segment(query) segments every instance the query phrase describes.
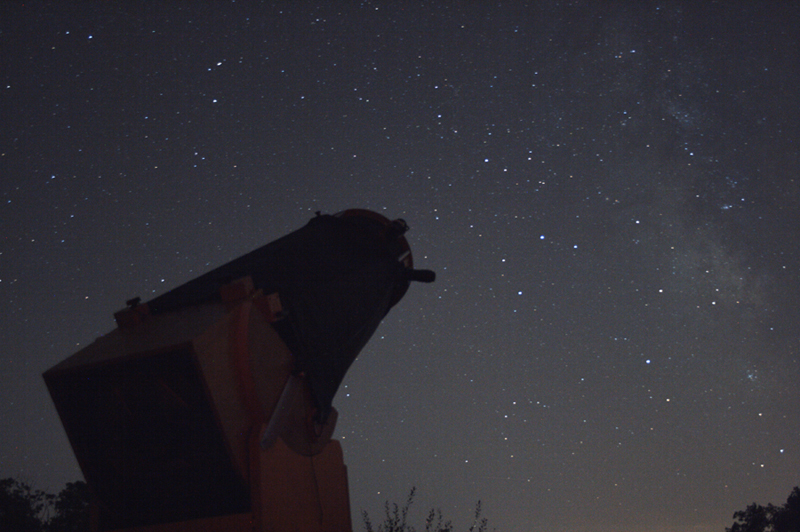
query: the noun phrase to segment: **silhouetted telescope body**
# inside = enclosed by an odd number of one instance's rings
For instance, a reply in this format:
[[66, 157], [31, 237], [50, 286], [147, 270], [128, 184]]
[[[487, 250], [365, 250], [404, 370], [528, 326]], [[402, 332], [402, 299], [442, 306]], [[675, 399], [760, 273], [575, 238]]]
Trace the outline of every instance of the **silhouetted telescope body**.
[[[353, 209], [333, 215], [316, 215], [306, 226], [144, 303], [137, 297], [115, 315], [119, 327], [45, 372], [44, 377], [86, 479], [99, 501], [96, 530], [118, 530], [166, 523], [216, 519], [197, 528], [219, 526], [226, 530], [346, 530], [350, 528], [346, 475], [338, 442], [330, 439], [337, 419], [332, 400], [348, 369], [389, 310], [403, 297], [412, 281], [431, 282], [435, 276], [431, 271], [415, 270], [403, 220], [392, 221], [372, 211]], [[196, 530], [188, 524], [179, 530]]]
[[218, 300], [222, 286], [250, 275], [255, 289], [267, 294], [277, 294], [283, 311], [273, 325], [292, 353], [296, 372], [307, 376], [315, 403], [318, 421], [324, 422], [330, 412], [332, 400], [347, 370], [388, 312], [405, 294], [411, 281], [433, 282], [436, 274], [428, 270], [414, 270], [411, 252], [404, 235], [408, 228], [404, 220], [391, 221], [373, 211], [353, 209], [334, 215], [317, 215], [303, 228], [251, 252], [146, 303], [146, 312], [152, 315], [173, 311], [182, 307]]

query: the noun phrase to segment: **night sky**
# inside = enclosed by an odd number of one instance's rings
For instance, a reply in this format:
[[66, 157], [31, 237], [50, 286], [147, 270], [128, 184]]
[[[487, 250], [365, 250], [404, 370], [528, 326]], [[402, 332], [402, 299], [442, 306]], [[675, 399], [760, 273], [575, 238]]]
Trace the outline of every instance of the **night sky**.
[[52, 492], [82, 477], [40, 373], [115, 327], [112, 314], [134, 296], [148, 299], [304, 225], [315, 213], [363, 207], [407, 222], [416, 266], [437, 271], [434, 285], [414, 284], [356, 360], [333, 402], [340, 414], [336, 434], [344, 448], [355, 528], [360, 531], [362, 508], [379, 522], [384, 500], [402, 502], [414, 485], [418, 487], [412, 518], [418, 528], [432, 505], [465, 530], [479, 498], [491, 526], [503, 531], [721, 531], [747, 503], [782, 503], [800, 479], [800, 10], [798, 2], [544, 2], [381, 2], [343, 3], [101, 2], [1, 3], [0, 24], [0, 477], [12, 476]]

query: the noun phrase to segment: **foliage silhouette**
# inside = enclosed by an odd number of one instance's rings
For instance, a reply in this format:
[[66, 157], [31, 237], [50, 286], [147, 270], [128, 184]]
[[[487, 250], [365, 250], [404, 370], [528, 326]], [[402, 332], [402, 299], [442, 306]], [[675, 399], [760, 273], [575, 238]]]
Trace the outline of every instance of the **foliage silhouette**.
[[55, 513], [48, 523], [48, 532], [83, 532], [89, 530], [90, 513], [89, 504], [91, 496], [88, 486], [84, 481], [70, 482], [59, 494], [54, 503]]
[[90, 494], [87, 485], [81, 481], [68, 483], [58, 496], [34, 489], [24, 482], [11, 478], [0, 479], [0, 532], [83, 532], [89, 529], [89, 508]]
[[794, 487], [785, 504], [779, 507], [771, 504], [764, 506], [753, 503], [744, 510], [737, 511], [732, 515], [735, 521], [732, 527], [726, 528], [726, 532], [800, 532], [800, 487]]
[[0, 479], [0, 532], [40, 532], [44, 530], [44, 524], [48, 507], [52, 503], [53, 496], [39, 490], [35, 490], [25, 483], [12, 478]]
[[[412, 487], [405, 503], [401, 508], [396, 502], [391, 505], [386, 501], [384, 507], [385, 516], [384, 521], [374, 528], [371, 520], [367, 511], [362, 510], [362, 517], [366, 532], [416, 532], [415, 528], [407, 523], [408, 512], [414, 498], [416, 488]], [[444, 521], [440, 509], [431, 509], [425, 521], [425, 532], [454, 532], [451, 520]], [[488, 523], [487, 518], [481, 518], [481, 502], [477, 501], [473, 521], [467, 532], [486, 532]]]

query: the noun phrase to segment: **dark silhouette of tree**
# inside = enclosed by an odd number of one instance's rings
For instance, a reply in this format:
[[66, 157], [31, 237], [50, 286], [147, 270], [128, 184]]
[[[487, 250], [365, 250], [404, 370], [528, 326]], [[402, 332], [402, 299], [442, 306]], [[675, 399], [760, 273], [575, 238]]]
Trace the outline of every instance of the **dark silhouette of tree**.
[[732, 515], [735, 521], [732, 527], [726, 528], [726, 532], [800, 532], [800, 487], [794, 487], [785, 504], [779, 507], [770, 504], [763, 506], [753, 503], [744, 510], [738, 511]]
[[86, 482], [78, 481], [68, 483], [55, 500], [54, 505], [55, 512], [47, 527], [47, 532], [83, 532], [89, 530], [90, 513], [89, 506], [92, 497]]
[[54, 497], [39, 490], [35, 490], [25, 483], [12, 478], [0, 479], [0, 532], [42, 532], [44, 528], [44, 522], [49, 505]]
[[[401, 508], [397, 503], [390, 505], [387, 500], [384, 506], [385, 516], [384, 521], [374, 528], [367, 511], [362, 511], [362, 517], [366, 532], [416, 532], [415, 528], [407, 523], [407, 515], [415, 494], [415, 487], [412, 487], [405, 503]], [[425, 522], [425, 532], [455, 532], [451, 521], [444, 521], [440, 509], [431, 509]], [[486, 532], [488, 522], [486, 518], [481, 518], [481, 502], [477, 501], [473, 522], [467, 532]]]
[[87, 484], [81, 481], [68, 483], [58, 496], [31, 488], [28, 484], [11, 478], [0, 479], [0, 532], [84, 532], [89, 530], [89, 504], [91, 497]]
[[800, 487], [795, 487], [789, 496], [785, 504], [776, 514], [773, 519], [774, 528], [775, 532], [800, 532]]

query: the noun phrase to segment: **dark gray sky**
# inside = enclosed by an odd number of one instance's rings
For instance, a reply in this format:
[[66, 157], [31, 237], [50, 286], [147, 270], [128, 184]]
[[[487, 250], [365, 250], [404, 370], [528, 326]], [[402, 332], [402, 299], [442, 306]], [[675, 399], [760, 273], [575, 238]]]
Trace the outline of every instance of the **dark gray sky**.
[[53, 492], [81, 476], [40, 373], [114, 327], [112, 314], [134, 295], [147, 299], [304, 225], [317, 209], [329, 213], [357, 206], [408, 220], [415, 264], [439, 274], [434, 285], [415, 285], [384, 321], [349, 373], [334, 402], [340, 413], [337, 433], [345, 452], [355, 524], [363, 508], [379, 519], [384, 500], [400, 501], [417, 485], [416, 520], [432, 505], [464, 528], [479, 498], [491, 525], [505, 532], [601, 530], [627, 531], [722, 530], [735, 511], [754, 501], [781, 503], [800, 480], [800, 251], [800, 107], [800, 7], [795, 3], [550, 1], [530, 3], [365, 2], [346, 6], [304, 3], [4, 3], [0, 9], [0, 91], [0, 477], [13, 476]]

